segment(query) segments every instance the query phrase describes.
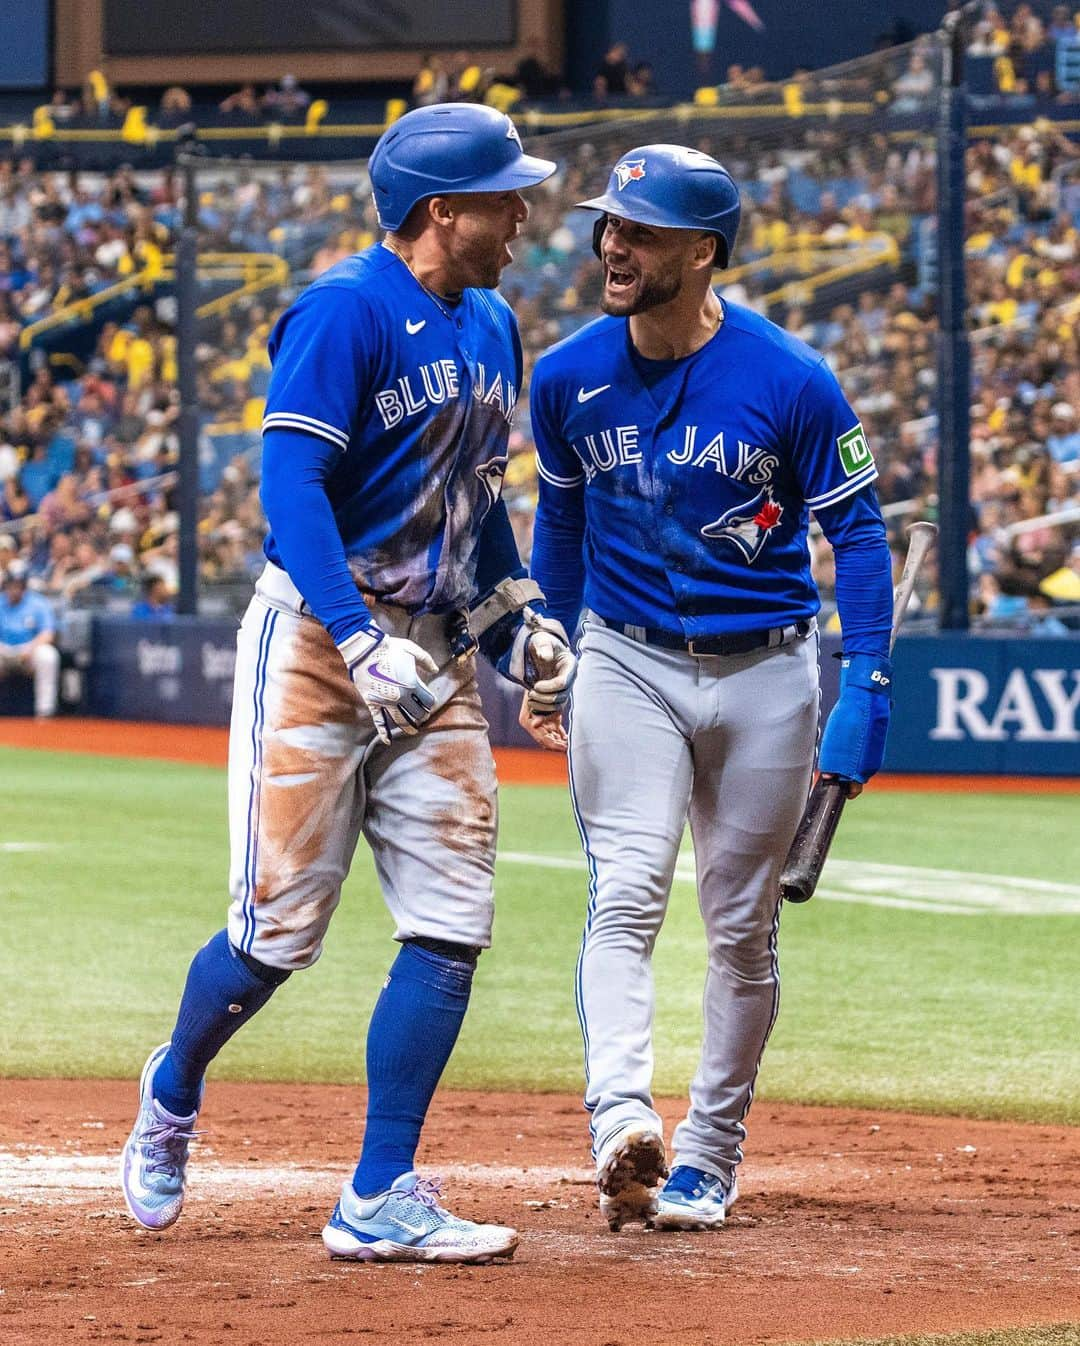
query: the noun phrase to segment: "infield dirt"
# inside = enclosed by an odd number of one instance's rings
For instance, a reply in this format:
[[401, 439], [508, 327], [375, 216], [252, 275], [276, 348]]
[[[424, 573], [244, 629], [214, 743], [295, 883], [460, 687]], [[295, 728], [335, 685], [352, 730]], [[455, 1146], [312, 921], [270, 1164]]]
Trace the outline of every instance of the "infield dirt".
[[[436, 1100], [421, 1158], [424, 1171], [446, 1175], [446, 1199], [461, 1215], [513, 1223], [523, 1237], [510, 1264], [475, 1268], [334, 1263], [327, 1258], [318, 1235], [358, 1149], [362, 1089], [211, 1083], [200, 1124], [207, 1131], [193, 1154], [188, 1204], [178, 1225], [161, 1235], [144, 1232], [127, 1217], [117, 1183], [118, 1156], [135, 1111], [135, 1079], [127, 1082], [7, 1080], [0, 1091], [0, 1339], [8, 1346], [93, 1342], [191, 1343], [196, 1346], [345, 1341], [593, 1346], [723, 1346], [1005, 1326], [1080, 1319], [1080, 1130], [759, 1103], [752, 1114], [740, 1200], [724, 1230], [703, 1234], [609, 1233], [598, 1216], [581, 1105], [573, 1096], [444, 1093]], [[681, 1109], [670, 1101], [662, 1109], [669, 1125]]]

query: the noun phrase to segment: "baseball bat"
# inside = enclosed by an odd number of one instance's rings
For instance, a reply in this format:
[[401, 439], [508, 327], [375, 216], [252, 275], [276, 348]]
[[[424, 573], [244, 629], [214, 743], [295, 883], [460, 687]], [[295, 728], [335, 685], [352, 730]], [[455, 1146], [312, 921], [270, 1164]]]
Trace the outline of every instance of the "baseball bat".
[[[847, 798], [847, 782], [835, 777], [826, 778], [819, 775], [812, 789], [782, 871], [780, 881], [781, 896], [788, 902], [805, 903], [814, 893]], [[901, 578], [895, 590], [889, 648], [891, 652], [913, 592], [916, 578], [928, 551], [938, 532], [937, 525], [921, 520], [910, 525], [908, 550]]]

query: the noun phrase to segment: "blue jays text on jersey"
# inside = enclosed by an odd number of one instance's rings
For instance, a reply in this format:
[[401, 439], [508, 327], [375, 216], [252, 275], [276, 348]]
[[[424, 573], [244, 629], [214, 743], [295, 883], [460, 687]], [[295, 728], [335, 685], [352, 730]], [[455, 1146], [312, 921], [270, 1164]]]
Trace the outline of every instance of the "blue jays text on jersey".
[[688, 639], [784, 625], [811, 617], [820, 605], [810, 571], [807, 531], [809, 510], [827, 511], [866, 487], [878, 474], [860, 425], [823, 358], [751, 310], [724, 302], [724, 321], [711, 341], [690, 357], [669, 361], [644, 360], [632, 347], [627, 319], [603, 317], [544, 354], [536, 366], [530, 390], [530, 412], [536, 445], [542, 514], [583, 522], [585, 557], [584, 604], [608, 620], [661, 628]]
[[[515, 322], [506, 302], [491, 291], [467, 289], [457, 305], [444, 304], [424, 289], [395, 254], [379, 244], [335, 266], [309, 286], [276, 325], [269, 344], [273, 368], [262, 430], [303, 431], [340, 450], [325, 486], [352, 573], [365, 593], [416, 612], [446, 610], [466, 605], [473, 595], [478, 540], [485, 517], [500, 496], [510, 425], [521, 377], [521, 350]], [[272, 530], [264, 548], [271, 562], [282, 564]]]

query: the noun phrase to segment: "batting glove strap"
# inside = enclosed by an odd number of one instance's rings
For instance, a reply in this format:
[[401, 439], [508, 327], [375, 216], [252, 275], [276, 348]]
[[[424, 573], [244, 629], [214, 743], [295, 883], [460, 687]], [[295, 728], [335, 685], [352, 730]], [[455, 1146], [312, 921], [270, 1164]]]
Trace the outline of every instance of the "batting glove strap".
[[576, 672], [577, 662], [562, 624], [553, 618], [542, 616], [526, 605], [522, 612], [522, 622], [509, 649], [495, 665], [503, 675], [527, 689], [529, 709], [534, 715], [545, 716], [553, 713], [567, 702]]
[[433, 676], [437, 671], [437, 666], [429, 654], [413, 641], [388, 635], [373, 625], [350, 636], [338, 646], [352, 682], [371, 716], [378, 738], [389, 745], [394, 728], [407, 735], [414, 735], [431, 713], [436, 699], [419, 675]]
[[819, 771], [864, 784], [880, 769], [884, 756], [891, 706], [892, 671], [891, 662], [883, 656], [855, 654], [843, 657], [841, 671], [841, 694], [830, 715], [822, 738], [819, 756]]

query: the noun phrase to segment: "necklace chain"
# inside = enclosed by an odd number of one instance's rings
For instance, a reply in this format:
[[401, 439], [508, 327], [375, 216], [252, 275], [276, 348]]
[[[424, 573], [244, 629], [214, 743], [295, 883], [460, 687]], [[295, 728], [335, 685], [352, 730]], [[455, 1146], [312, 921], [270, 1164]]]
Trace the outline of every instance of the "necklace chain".
[[404, 255], [387, 237], [381, 241], [383, 246], [401, 261], [418, 285], [431, 300], [447, 320], [453, 323], [455, 319], [453, 314], [439, 294], [424, 283], [416, 273], [408, 259]]

